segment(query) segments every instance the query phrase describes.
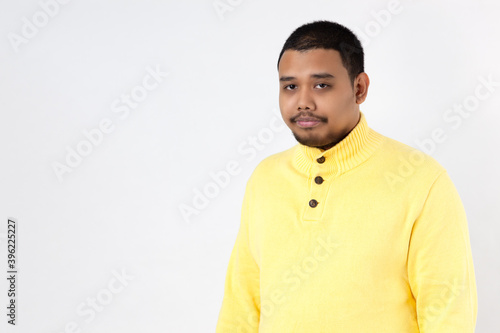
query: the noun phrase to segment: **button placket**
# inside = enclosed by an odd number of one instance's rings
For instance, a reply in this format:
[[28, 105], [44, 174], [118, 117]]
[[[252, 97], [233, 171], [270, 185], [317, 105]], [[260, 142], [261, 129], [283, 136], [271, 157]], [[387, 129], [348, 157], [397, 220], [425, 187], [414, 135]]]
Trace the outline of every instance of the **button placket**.
[[310, 183], [309, 200], [306, 207], [303, 218], [304, 218], [304, 221], [317, 221], [322, 217], [324, 204], [328, 190], [323, 184], [324, 180], [320, 175], [324, 173], [325, 166], [321, 164], [323, 164], [326, 160], [324, 156], [322, 156], [316, 159], [316, 163], [312, 166], [311, 171], [312, 175], [310, 179]]

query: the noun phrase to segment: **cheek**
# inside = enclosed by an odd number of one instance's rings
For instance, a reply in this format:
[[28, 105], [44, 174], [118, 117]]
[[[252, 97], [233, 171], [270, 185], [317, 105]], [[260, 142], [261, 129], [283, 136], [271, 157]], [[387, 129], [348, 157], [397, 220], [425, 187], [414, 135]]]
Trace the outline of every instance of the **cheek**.
[[280, 95], [279, 98], [279, 105], [281, 110], [285, 113], [289, 113], [293, 111], [294, 109], [294, 103], [293, 99], [289, 97], [284, 95]]
[[284, 93], [280, 93], [279, 95], [279, 99], [280, 103], [286, 104], [288, 100], [289, 101], [290, 100], [290, 96], [288, 96]]
[[290, 109], [288, 105], [289, 104], [286, 98], [283, 98], [280, 94], [279, 99], [279, 105], [280, 113], [285, 123], [288, 124], [289, 122], [288, 120], [290, 116]]
[[280, 93], [279, 98], [279, 106], [281, 110], [282, 108], [282, 111], [285, 104], [284, 101], [284, 98]]
[[342, 108], [350, 103], [351, 99], [348, 91], [336, 91], [329, 94], [325, 94], [322, 98], [318, 99], [318, 103], [320, 103], [325, 107], [333, 109]]

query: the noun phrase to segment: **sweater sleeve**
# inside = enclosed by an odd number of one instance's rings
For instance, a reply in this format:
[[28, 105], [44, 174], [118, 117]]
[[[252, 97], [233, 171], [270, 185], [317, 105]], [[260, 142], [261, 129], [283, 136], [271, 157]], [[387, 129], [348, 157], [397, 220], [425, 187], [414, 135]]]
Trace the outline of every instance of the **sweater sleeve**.
[[461, 199], [447, 172], [443, 171], [436, 179], [431, 187], [420, 214], [414, 223], [410, 239], [408, 258], [408, 275], [410, 287], [416, 303], [418, 325], [421, 333], [470, 333], [474, 332], [477, 314], [477, 295], [475, 277], [466, 214]]
[[258, 332], [260, 316], [260, 270], [250, 250], [249, 243], [249, 213], [250, 209], [249, 194], [249, 189], [247, 188], [243, 201], [240, 225], [236, 240], [231, 253], [226, 274], [223, 299], [216, 328], [216, 333], [229, 333], [242, 332], [249, 333]]

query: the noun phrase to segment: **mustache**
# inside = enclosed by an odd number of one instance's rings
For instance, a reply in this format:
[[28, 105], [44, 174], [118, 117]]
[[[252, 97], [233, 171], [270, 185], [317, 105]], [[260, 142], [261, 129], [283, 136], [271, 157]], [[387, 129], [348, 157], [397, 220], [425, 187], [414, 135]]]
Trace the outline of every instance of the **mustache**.
[[307, 113], [301, 113], [289, 119], [293, 122], [297, 122], [295, 121], [299, 118], [313, 118], [318, 120], [322, 122], [326, 122], [327, 120], [326, 118], [320, 117], [310, 112], [305, 112]]

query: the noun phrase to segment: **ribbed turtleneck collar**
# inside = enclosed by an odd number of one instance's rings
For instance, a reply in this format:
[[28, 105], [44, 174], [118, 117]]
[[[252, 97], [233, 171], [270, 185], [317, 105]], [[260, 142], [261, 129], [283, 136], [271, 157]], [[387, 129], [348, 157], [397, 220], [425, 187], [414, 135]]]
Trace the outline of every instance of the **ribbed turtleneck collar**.
[[[320, 168], [322, 174], [328, 177], [332, 176], [336, 177], [355, 167], [365, 161], [378, 147], [384, 139], [382, 135], [370, 128], [367, 123], [364, 113], [360, 111], [360, 118], [357, 124], [346, 137], [330, 149], [323, 151], [319, 148], [303, 145], [299, 143], [295, 146], [294, 157], [294, 165], [300, 170], [308, 174], [311, 172], [311, 167], [314, 165]], [[326, 160], [322, 163], [318, 163], [317, 159], [323, 156]]]

